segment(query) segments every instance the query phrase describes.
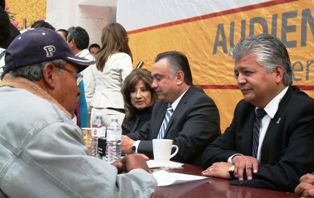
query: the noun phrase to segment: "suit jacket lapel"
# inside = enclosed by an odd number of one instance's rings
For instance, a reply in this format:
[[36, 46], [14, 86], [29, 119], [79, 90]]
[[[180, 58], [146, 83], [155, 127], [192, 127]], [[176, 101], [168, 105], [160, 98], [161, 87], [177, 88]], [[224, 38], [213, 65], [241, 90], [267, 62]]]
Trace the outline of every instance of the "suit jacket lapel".
[[[172, 115], [167, 126], [167, 128], [165, 134], [165, 139], [167, 136], [169, 131], [170, 131], [175, 119], [179, 116], [183, 114], [182, 112], [184, 111], [187, 103], [193, 92], [195, 91], [193, 86], [189, 88], [185, 94], [181, 99]], [[177, 128], [176, 126], [175, 128]]]
[[279, 132], [278, 127], [279, 129], [279, 124], [277, 124], [278, 116], [275, 116], [270, 122], [265, 135], [262, 145], [261, 152], [261, 156], [260, 161], [262, 162], [266, 159], [265, 156], [272, 156], [268, 154], [270, 153], [268, 152], [275, 152], [277, 151], [272, 151], [269, 149], [269, 145], [275, 143], [273, 142], [274, 138], [273, 137]]
[[158, 134], [162, 123], [166, 112], [167, 110], [167, 103], [162, 102], [159, 107], [156, 113], [156, 117], [155, 115], [154, 120], [152, 120], [154, 124], [151, 125], [152, 130], [151, 131], [152, 137], [153, 139], [157, 137]]
[[268, 149], [270, 147], [267, 145], [273, 144], [274, 136], [278, 135], [276, 134], [282, 132], [278, 129], [281, 125], [281, 120], [287, 108], [286, 108], [290, 99], [292, 94], [297, 91], [298, 91], [298, 88], [291, 86], [290, 86], [287, 92], [282, 99], [279, 104], [278, 109], [274, 117], [271, 121], [267, 129], [262, 146], [261, 151], [261, 161], [262, 163], [265, 159], [266, 160], [265, 156], [269, 156], [269, 152], [275, 152]]
[[[251, 155], [252, 153], [252, 147], [253, 131], [253, 127], [255, 115], [255, 111], [254, 107], [253, 107], [249, 114], [248, 116], [247, 114], [247, 118], [243, 127], [243, 131], [241, 132], [242, 136], [241, 138], [242, 138], [241, 146], [243, 150], [242, 153], [246, 155]], [[241, 115], [239, 116], [243, 116], [245, 115]]]

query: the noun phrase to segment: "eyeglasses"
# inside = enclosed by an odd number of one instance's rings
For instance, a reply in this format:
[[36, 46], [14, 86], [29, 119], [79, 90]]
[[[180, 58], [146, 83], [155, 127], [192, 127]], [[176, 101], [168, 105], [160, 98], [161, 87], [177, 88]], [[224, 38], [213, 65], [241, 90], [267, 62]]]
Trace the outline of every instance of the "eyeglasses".
[[[76, 73], [75, 75], [76, 81], [76, 85], [79, 86], [79, 85], [82, 81], [83, 79], [83, 75], [79, 73]], [[70, 70], [64, 67], [58, 67], [58, 68], [66, 71], [73, 75], [74, 74], [73, 71]]]

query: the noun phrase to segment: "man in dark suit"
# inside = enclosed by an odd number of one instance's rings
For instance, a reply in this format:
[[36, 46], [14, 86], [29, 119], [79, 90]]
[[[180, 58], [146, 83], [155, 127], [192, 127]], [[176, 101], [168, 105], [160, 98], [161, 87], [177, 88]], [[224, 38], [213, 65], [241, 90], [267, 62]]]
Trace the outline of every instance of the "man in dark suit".
[[[220, 135], [220, 122], [218, 110], [213, 100], [209, 97], [200, 89], [193, 86], [192, 77], [187, 57], [182, 53], [174, 51], [169, 51], [157, 55], [152, 71], [153, 82], [151, 86], [156, 91], [159, 100], [156, 103], [153, 108], [151, 120], [138, 131], [122, 138], [122, 151], [130, 154], [132, 145], [136, 152], [143, 153], [153, 158], [152, 139], [160, 138], [169, 139], [173, 139], [173, 143], [179, 147], [179, 153], [172, 159], [182, 162], [200, 165], [200, 154], [207, 145]], [[167, 110], [172, 107], [172, 114], [166, 127], [163, 125]], [[163, 126], [166, 131], [162, 131]]]
[[278, 39], [266, 34], [262, 34], [254, 38], [243, 40], [237, 44], [233, 51], [233, 57], [235, 61], [235, 76], [239, 87], [244, 97], [237, 105], [234, 113], [234, 117], [230, 127], [226, 129], [225, 133], [206, 148], [203, 154], [203, 166], [208, 168], [202, 173], [205, 175], [226, 178], [232, 178], [232, 184], [259, 187], [263, 187], [286, 191], [293, 191], [298, 183], [298, 178], [305, 173], [310, 172], [314, 166], [314, 100], [301, 91], [296, 87], [292, 85], [292, 73], [290, 59], [285, 46]]

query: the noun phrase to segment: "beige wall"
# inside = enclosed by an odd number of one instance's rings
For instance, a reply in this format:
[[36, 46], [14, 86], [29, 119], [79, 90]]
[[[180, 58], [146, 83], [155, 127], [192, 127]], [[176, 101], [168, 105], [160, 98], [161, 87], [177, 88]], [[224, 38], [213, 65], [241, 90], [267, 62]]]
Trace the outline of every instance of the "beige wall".
[[116, 21], [116, 0], [6, 0], [9, 10], [13, 14], [15, 19], [18, 23], [18, 28], [21, 30], [28, 27], [35, 21], [40, 19], [44, 19], [48, 22], [52, 24], [56, 29], [61, 29], [59, 28], [67, 29], [72, 26], [80, 26], [86, 29], [90, 36], [90, 44], [95, 42], [100, 44], [100, 40], [101, 32], [102, 28], [109, 23]]
[[67, 29], [72, 26], [80, 26], [87, 30], [89, 34], [90, 38], [90, 44], [95, 42], [100, 44], [100, 40], [101, 32], [102, 28], [109, 23], [116, 21], [116, 0], [47, 0], [47, 16], [46, 20], [52, 24], [57, 29], [64, 28], [62, 29]]

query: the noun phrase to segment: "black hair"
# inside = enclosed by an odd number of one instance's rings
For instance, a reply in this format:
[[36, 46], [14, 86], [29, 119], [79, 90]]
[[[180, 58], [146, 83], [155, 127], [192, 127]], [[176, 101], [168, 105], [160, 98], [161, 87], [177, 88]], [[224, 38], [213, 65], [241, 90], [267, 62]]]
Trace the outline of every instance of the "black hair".
[[67, 40], [69, 42], [73, 40], [74, 40], [75, 43], [77, 48], [81, 50], [88, 48], [89, 44], [89, 36], [86, 30], [83, 28], [79, 26], [75, 27], [71, 27], [68, 29], [68, 33]]
[[62, 32], [64, 35], [66, 39], [68, 35], [68, 31], [65, 29], [58, 29], [57, 32]]
[[188, 85], [193, 85], [193, 81], [191, 72], [188, 60], [186, 56], [182, 53], [177, 51], [165, 51], [167, 52], [163, 52], [157, 55], [155, 59], [155, 62], [157, 62], [162, 59], [167, 59], [172, 69], [176, 72], [180, 70], [183, 71], [184, 75], [184, 82]]
[[54, 27], [49, 23], [43, 20], [38, 20], [34, 22], [31, 26], [31, 28], [47, 28], [52, 30], [55, 31], [55, 27]]
[[8, 41], [10, 38], [10, 22], [8, 14], [3, 10], [5, 9], [0, 8], [0, 47], [3, 48], [7, 48], [8, 42]]
[[99, 48], [100, 50], [100, 45], [96, 43], [94, 43], [90, 45], [88, 49], [90, 50], [90, 48]]
[[0, 7], [3, 9], [5, 9], [5, 0], [0, 0]]

